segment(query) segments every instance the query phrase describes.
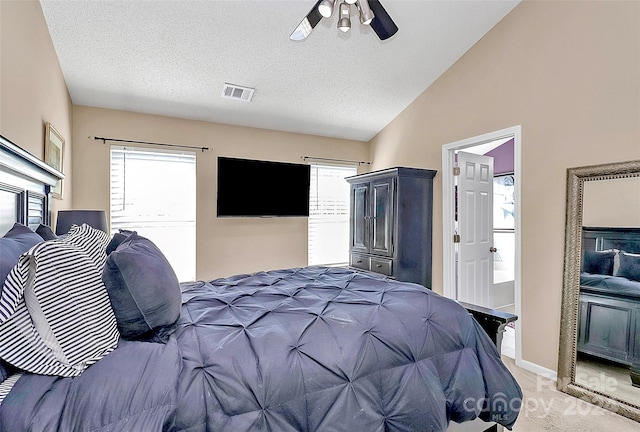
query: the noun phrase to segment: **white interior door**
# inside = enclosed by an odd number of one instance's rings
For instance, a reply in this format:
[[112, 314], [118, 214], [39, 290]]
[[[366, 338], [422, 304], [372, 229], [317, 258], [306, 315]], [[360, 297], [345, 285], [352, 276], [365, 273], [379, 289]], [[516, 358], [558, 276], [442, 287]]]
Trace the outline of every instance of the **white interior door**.
[[515, 248], [515, 314], [519, 317], [515, 324], [515, 361], [517, 366], [539, 373], [544, 373], [548, 371], [531, 363], [522, 361], [522, 352], [520, 332], [521, 326], [527, 321], [527, 316], [522, 314], [521, 275], [521, 237], [520, 233], [521, 221], [521, 188], [522, 182], [521, 178], [522, 128], [519, 124], [505, 129], [499, 130], [449, 143], [442, 146], [442, 212], [443, 228], [442, 232], [443, 268], [443, 294], [450, 298], [458, 298], [457, 294], [459, 281], [458, 251], [460, 243], [453, 243], [453, 234], [458, 228], [456, 224], [457, 209], [454, 197], [457, 193], [457, 186], [458, 176], [454, 176], [452, 169], [456, 160], [456, 153], [500, 140], [514, 139], [514, 195], [515, 199], [514, 208]]
[[457, 300], [491, 308], [491, 293], [493, 282], [493, 226], [493, 158], [486, 156], [462, 152], [458, 152], [458, 165], [460, 169], [460, 174], [457, 178], [458, 190], [458, 233], [460, 237], [458, 253], [458, 281]]

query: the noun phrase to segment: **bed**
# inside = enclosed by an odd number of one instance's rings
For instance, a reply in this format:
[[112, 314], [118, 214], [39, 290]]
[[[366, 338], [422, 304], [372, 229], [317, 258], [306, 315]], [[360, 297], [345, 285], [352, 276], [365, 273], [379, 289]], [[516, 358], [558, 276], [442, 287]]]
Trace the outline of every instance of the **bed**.
[[583, 227], [583, 256], [580, 280], [578, 336], [578, 352], [621, 364], [629, 367], [632, 384], [640, 388], [640, 228], [600, 227]]
[[[39, 242], [21, 255], [4, 282], [0, 306], [0, 353], [6, 372], [0, 409], [0, 431], [354, 431], [430, 431], [459, 430], [497, 430], [503, 426], [510, 429], [516, 421], [522, 399], [520, 387], [501, 360], [496, 343], [505, 324], [516, 318], [469, 306], [470, 310], [419, 285], [400, 282], [378, 275], [341, 268], [311, 267], [274, 270], [179, 285], [160, 252], [149, 240], [130, 232], [108, 236], [85, 225], [73, 228], [65, 238]], [[61, 176], [9, 141], [0, 137], [0, 190], [3, 234], [14, 221], [35, 230], [50, 223], [49, 190]], [[78, 301], [73, 313], [57, 313], [71, 301]], [[38, 339], [37, 350], [20, 337]], [[73, 327], [81, 317], [85, 332]], [[76, 255], [87, 271], [76, 269]], [[97, 284], [100, 277], [104, 288], [85, 288]], [[60, 329], [75, 329], [61, 336]]]

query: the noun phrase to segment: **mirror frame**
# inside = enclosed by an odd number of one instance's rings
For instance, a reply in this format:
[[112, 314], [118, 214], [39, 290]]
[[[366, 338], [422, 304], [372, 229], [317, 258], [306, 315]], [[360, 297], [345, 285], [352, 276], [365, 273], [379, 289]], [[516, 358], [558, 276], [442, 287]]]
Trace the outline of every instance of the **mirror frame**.
[[559, 355], [557, 379], [557, 386], [558, 390], [634, 420], [640, 422], [640, 404], [634, 404], [597, 391], [575, 382], [575, 373], [577, 350], [577, 328], [579, 308], [580, 269], [581, 263], [584, 183], [588, 181], [604, 180], [621, 178], [640, 177], [640, 160], [572, 168], [567, 169], [566, 198], [566, 221], [562, 303], [560, 325]]

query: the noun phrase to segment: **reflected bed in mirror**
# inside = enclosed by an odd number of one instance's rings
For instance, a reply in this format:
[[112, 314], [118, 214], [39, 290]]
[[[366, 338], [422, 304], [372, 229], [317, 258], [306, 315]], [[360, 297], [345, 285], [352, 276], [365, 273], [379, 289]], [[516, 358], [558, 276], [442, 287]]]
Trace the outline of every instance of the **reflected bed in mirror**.
[[567, 196], [565, 262], [558, 373], [558, 389], [640, 422], [640, 329], [640, 276], [635, 272], [640, 271], [640, 161], [572, 168], [567, 171]]
[[[609, 393], [618, 398], [640, 405], [640, 228], [604, 227], [583, 227], [582, 247], [583, 251], [580, 277], [579, 312], [576, 368], [576, 381], [597, 390]], [[615, 379], [608, 379], [603, 383], [601, 377], [611, 377]]]

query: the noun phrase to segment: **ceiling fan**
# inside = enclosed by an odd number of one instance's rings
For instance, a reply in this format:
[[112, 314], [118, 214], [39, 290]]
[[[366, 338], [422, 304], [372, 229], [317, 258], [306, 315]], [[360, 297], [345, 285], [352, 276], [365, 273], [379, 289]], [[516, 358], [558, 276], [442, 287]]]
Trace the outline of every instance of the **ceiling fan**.
[[309, 12], [291, 34], [290, 39], [296, 41], [300, 41], [306, 39], [322, 18], [330, 18], [333, 14], [334, 10], [338, 10], [339, 16], [337, 26], [341, 31], [345, 32], [349, 30], [351, 26], [350, 18], [352, 5], [355, 5], [359, 13], [359, 18], [362, 24], [366, 25], [370, 25], [380, 40], [386, 40], [395, 34], [399, 29], [378, 0], [318, 0]]

